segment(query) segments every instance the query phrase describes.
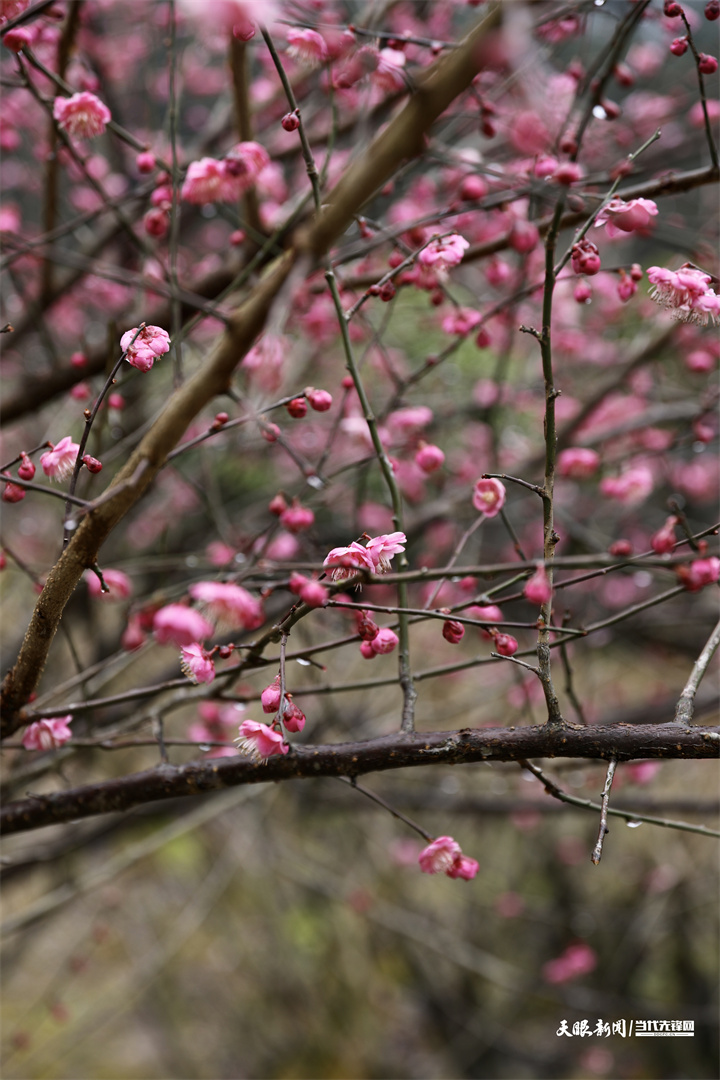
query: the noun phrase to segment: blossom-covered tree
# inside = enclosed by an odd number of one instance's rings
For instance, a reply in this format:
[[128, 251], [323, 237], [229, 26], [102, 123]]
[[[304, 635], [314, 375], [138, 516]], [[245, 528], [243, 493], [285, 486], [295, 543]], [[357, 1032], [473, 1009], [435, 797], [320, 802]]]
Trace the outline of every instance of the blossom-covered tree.
[[[720, 733], [704, 724], [704, 689], [719, 640], [717, 341], [717, 4], [649, 1], [394, 3], [363, 25], [357, 4], [336, 0], [296, 4], [223, 0], [141, 3], [2, 2], [4, 100], [0, 143], [5, 155], [0, 225], [5, 273], [2, 556], [7, 606], [2, 726], [7, 774], [3, 828], [11, 834], [225, 788], [298, 778], [345, 777], [432, 765], [514, 761], [559, 801], [574, 798], [536, 762], [560, 757], [607, 763], [602, 799], [585, 801], [598, 818], [598, 842], [586, 855], [599, 863], [609, 816], [641, 817], [613, 806], [611, 787], [618, 763], [718, 757]], [[482, 853], [451, 837], [429, 811], [422, 825], [399, 816], [425, 839], [416, 869], [471, 882], [482, 869]], [[586, 947], [570, 940], [546, 966], [546, 982], [557, 985], [595, 967]], [[621, 666], [627, 655], [670, 657], [637, 710], [635, 681]], [[387, 700], [382, 730], [369, 703], [379, 687]]]

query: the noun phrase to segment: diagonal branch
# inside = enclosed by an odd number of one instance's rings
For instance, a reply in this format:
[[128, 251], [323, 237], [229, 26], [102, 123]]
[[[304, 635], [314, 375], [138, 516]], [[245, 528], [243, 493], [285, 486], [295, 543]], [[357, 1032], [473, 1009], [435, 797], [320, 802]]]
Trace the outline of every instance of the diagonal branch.
[[297, 244], [269, 265], [257, 287], [233, 313], [225, 331], [202, 367], [172, 396], [165, 409], [108, 489], [108, 496], [83, 521], [48, 578], [31, 619], [17, 661], [4, 680], [0, 701], [3, 708], [0, 737], [11, 734], [24, 724], [22, 708], [37, 685], [66, 604], [85, 569], [96, 563], [99, 549], [118, 522], [142, 496], [193, 419], [212, 398], [228, 389], [232, 373], [262, 330], [271, 309], [303, 254], [323, 255], [377, 188], [397, 169], [405, 158], [422, 150], [424, 133], [444, 109], [468, 87], [478, 70], [478, 51], [483, 35], [499, 21], [500, 5], [492, 4], [484, 18], [453, 53], [437, 61], [424, 77], [418, 93], [370, 146], [362, 160], [351, 167], [329, 195], [329, 206], [297, 238]]

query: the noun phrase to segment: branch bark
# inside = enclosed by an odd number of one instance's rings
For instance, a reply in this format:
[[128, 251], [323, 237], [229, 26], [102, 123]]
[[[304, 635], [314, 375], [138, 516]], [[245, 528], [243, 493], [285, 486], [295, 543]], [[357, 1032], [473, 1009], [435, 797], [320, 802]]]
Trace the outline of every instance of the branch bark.
[[184, 796], [194, 796], [239, 785], [322, 777], [355, 777], [373, 772], [441, 764], [464, 764], [481, 761], [518, 761], [535, 757], [565, 757], [624, 760], [658, 758], [717, 759], [720, 755], [720, 731], [716, 728], [689, 728], [673, 723], [656, 725], [577, 728], [563, 724], [522, 728], [465, 729], [408, 735], [396, 734], [359, 743], [294, 746], [286, 756], [278, 755], [259, 765], [245, 758], [217, 759], [178, 766], [164, 765], [136, 774], [47, 795], [39, 795], [8, 804], [0, 813], [0, 832], [15, 833], [105, 813], [123, 811], [142, 804]]

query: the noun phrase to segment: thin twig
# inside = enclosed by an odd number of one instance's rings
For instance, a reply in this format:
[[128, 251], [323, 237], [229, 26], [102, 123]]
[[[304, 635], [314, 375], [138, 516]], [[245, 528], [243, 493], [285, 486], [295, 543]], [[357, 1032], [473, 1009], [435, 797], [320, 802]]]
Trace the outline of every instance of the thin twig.
[[[696, 826], [688, 823], [666, 819], [608, 807], [607, 812], [608, 816], [617, 816], [629, 822], [642, 822], [664, 827], [720, 838], [720, 832], [703, 826]], [[578, 807], [594, 811], [602, 811], [602, 805], [597, 803], [570, 795], [561, 789], [530, 761], [524, 759], [518, 760], [518, 764], [532, 773], [542, 782], [547, 793], [562, 802]]]
[[694, 665], [690, 676], [684, 688], [677, 705], [675, 715], [675, 720], [690, 727], [694, 711], [694, 703], [697, 690], [711, 660], [720, 643], [720, 622], [719, 620]]
[[609, 806], [609, 797], [617, 762], [616, 758], [611, 758], [607, 770], [605, 783], [601, 797], [601, 810], [598, 837], [590, 859], [594, 865], [598, 865], [601, 859], [605, 834], [609, 832], [607, 825], [607, 818]]

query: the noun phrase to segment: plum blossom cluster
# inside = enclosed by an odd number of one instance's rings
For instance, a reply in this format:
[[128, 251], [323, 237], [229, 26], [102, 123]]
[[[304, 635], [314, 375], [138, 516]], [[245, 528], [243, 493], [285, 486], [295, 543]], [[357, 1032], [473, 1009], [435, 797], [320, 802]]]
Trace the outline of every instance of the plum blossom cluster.
[[235, 741], [239, 752], [257, 763], [264, 763], [273, 755], [288, 753], [289, 746], [284, 737], [283, 730], [292, 733], [302, 732], [307, 719], [301, 709], [293, 702], [291, 693], [284, 691], [281, 685], [281, 677], [279, 673], [272, 682], [262, 691], [261, 700], [263, 712], [267, 714], [276, 714], [271, 726], [247, 719], [239, 727], [239, 736]]
[[169, 334], [162, 328], [152, 325], [148, 325], [139, 329], [133, 328], [122, 335], [120, 343], [121, 348], [126, 355], [127, 362], [141, 372], [148, 372], [152, 367], [156, 359], [168, 352], [170, 347], [170, 341]]
[[72, 735], [68, 725], [72, 722], [72, 715], [37, 721], [28, 726], [22, 738], [22, 746], [28, 750], [47, 750], [59, 748], [71, 739]]
[[91, 92], [83, 91], [68, 97], [57, 97], [54, 102], [53, 115], [61, 129], [72, 137], [86, 139], [98, 136], [104, 133], [106, 126], [111, 121], [111, 113], [105, 104]]
[[197, 205], [204, 205], [216, 202], [234, 203], [255, 184], [263, 170], [270, 164], [270, 158], [266, 150], [259, 143], [249, 141], [239, 143], [220, 160], [207, 157], [189, 164], [180, 195], [185, 201]]
[[459, 844], [451, 836], [439, 836], [421, 851], [418, 861], [422, 872], [429, 874], [445, 873], [449, 878], [471, 880], [477, 875], [479, 868], [479, 862], [463, 854]]
[[681, 321], [694, 322], [703, 325], [720, 320], [720, 298], [710, 286], [713, 279], [710, 275], [696, 268], [686, 265], [675, 271], [656, 266], [650, 267], [647, 273], [648, 279], [653, 287], [650, 293], [652, 299], [662, 306], [671, 310], [673, 317]]
[[337, 581], [347, 579], [359, 570], [366, 570], [373, 573], [383, 573], [388, 572], [393, 555], [404, 552], [407, 541], [406, 535], [400, 531], [371, 538], [367, 537], [366, 546], [354, 540], [349, 546], [333, 548], [326, 557], [323, 565], [332, 570], [332, 580]]
[[465, 252], [470, 246], [468, 241], [458, 234], [451, 235], [433, 240], [430, 244], [423, 248], [418, 257], [418, 261], [424, 266], [429, 267], [443, 274], [449, 269], [456, 266], [461, 262]]

